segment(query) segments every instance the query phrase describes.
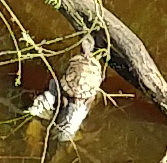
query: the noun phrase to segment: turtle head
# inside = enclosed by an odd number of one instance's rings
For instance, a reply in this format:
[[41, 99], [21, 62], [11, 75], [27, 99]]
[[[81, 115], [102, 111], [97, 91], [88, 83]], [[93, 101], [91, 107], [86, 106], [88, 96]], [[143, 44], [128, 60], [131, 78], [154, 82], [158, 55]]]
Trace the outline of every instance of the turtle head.
[[90, 52], [92, 52], [94, 48], [95, 43], [94, 39], [91, 35], [89, 36], [84, 40], [83, 39], [82, 46], [82, 47], [84, 55], [85, 57], [85, 55], [88, 56], [90, 55]]

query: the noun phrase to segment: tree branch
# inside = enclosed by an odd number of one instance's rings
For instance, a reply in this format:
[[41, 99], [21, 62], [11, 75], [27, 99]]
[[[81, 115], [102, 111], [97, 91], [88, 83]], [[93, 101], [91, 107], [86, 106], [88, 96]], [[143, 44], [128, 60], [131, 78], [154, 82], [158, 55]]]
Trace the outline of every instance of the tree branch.
[[[149, 94], [151, 98], [161, 106], [163, 110], [167, 113], [166, 105], [167, 101], [167, 84], [160, 72], [141, 41], [136, 35], [108, 10], [104, 8], [104, 16], [103, 18], [107, 26], [112, 42], [113, 46], [115, 50], [114, 51], [118, 58], [124, 62], [129, 70], [128, 71], [131, 76], [136, 79], [138, 86], [145, 92]], [[62, 0], [62, 6], [60, 10], [67, 18], [74, 27], [75, 29], [79, 31], [83, 30], [85, 26], [76, 22], [74, 18], [77, 14], [84, 18], [83, 21], [86, 25], [88, 27], [92, 24], [97, 14], [96, 15], [95, 1], [91, 0], [87, 1], [88, 0], [79, 0], [81, 1], [76, 0], [70, 1], [72, 0]], [[101, 44], [104, 38], [102, 38], [105, 34], [96, 32], [96, 37], [99, 33], [102, 37], [98, 37], [98, 41], [96, 42], [96, 46], [101, 48], [106, 46]], [[111, 54], [111, 58], [115, 56]], [[116, 62], [119, 64], [119, 61]], [[112, 62], [112, 58], [111, 60], [110, 62]], [[120, 74], [123, 76], [125, 75]]]

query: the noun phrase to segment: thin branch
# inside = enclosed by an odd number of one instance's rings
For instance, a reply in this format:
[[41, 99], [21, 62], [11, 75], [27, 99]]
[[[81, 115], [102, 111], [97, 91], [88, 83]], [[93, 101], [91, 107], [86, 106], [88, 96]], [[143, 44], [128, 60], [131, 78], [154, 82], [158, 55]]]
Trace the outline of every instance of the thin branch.
[[10, 132], [12, 133], [9, 133], [9, 134], [5, 136], [1, 136], [1, 137], [3, 140], [8, 138], [11, 134], [13, 134], [18, 130], [25, 124], [32, 119], [32, 116], [30, 114], [26, 119], [15, 128]]
[[107, 105], [107, 98], [112, 102], [114, 106], [118, 107], [117, 103], [116, 102], [112, 97], [125, 97], [126, 98], [131, 97], [135, 97], [135, 95], [133, 94], [109, 94], [104, 91], [103, 90], [99, 88], [99, 93], [100, 91], [103, 95], [105, 105]]
[[0, 156], [0, 159], [24, 159], [33, 160], [31, 159], [36, 160], [40, 160], [40, 157], [30, 156]]
[[13, 12], [9, 6], [5, 1], [6, 0], [1, 0], [2, 3], [8, 11], [13, 19], [18, 25], [20, 27], [21, 31], [26, 33], [26, 31], [22, 25]]
[[[36, 45], [40, 47], [40, 46], [45, 45], [49, 45], [57, 42], [62, 41], [66, 39], [73, 38], [80, 35], [85, 34], [88, 32], [86, 31], [78, 31], [80, 32], [76, 32], [62, 37], [54, 38], [56, 39], [46, 40], [42, 40], [40, 43], [36, 44]], [[9, 54], [15, 54], [18, 52], [14, 50], [14, 51], [12, 50], [10, 51], [2, 51], [0, 52], [0, 56], [6, 55]], [[35, 46], [29, 46], [31, 47], [27, 47], [19, 50], [22, 52], [25, 52], [30, 50], [35, 48], [33, 47]]]
[[3, 121], [0, 121], [0, 126], [2, 124], [6, 124], [15, 122], [23, 119], [27, 117], [27, 116], [31, 116], [28, 114], [26, 114], [18, 118], [15, 118]]
[[41, 58], [42, 58], [44, 62], [47, 66], [53, 77], [55, 81], [58, 95], [58, 102], [56, 110], [56, 112], [53, 117], [50, 123], [47, 128], [47, 131], [44, 144], [44, 148], [43, 153], [41, 159], [41, 163], [44, 163], [45, 158], [47, 149], [48, 140], [51, 128], [55, 122], [57, 115], [58, 115], [61, 102], [60, 98], [61, 94], [60, 93], [60, 89], [59, 85], [58, 80], [50, 65], [44, 56], [41, 56]]
[[18, 77], [16, 79], [15, 85], [17, 86], [21, 84], [21, 59], [20, 61], [21, 56], [21, 52], [18, 45], [16, 38], [9, 24], [6, 19], [0, 11], [0, 16], [5, 24], [11, 36], [17, 52], [18, 60], [18, 72], [17, 73]]
[[[105, 79], [105, 75], [108, 64], [108, 60], [109, 61], [111, 56], [110, 55], [110, 44], [111, 44], [110, 40], [110, 36], [109, 32], [107, 28], [107, 26], [103, 18], [104, 16], [104, 8], [102, 4], [102, 1], [100, 0], [95, 0], [95, 4], [97, 16], [102, 24], [103, 29], [104, 28], [107, 39], [107, 52], [106, 61], [104, 65], [103, 74], [103, 80]], [[100, 16], [99, 8], [99, 6], [101, 10], [101, 14]]]
[[44, 62], [48, 68], [55, 81], [58, 95], [58, 102], [55, 115], [54, 115], [52, 120], [48, 126], [47, 129], [47, 131], [45, 139], [44, 149], [41, 160], [41, 163], [44, 163], [45, 158], [47, 149], [47, 145], [49, 136], [50, 130], [55, 121], [56, 118], [59, 111], [61, 101], [60, 100], [60, 90], [58, 81], [56, 76], [53, 70], [50, 65], [46, 59], [42, 54], [42, 50], [43, 50], [42, 48], [37, 46], [30, 36], [26, 31], [22, 25], [8, 5], [6, 3], [4, 0], [1, 0], [1, 1], [6, 8], [8, 10], [12, 17], [16, 22], [20, 28], [22, 32], [23, 37], [22, 39], [26, 41], [29, 44], [33, 46], [35, 50], [37, 50], [40, 55], [39, 55]]

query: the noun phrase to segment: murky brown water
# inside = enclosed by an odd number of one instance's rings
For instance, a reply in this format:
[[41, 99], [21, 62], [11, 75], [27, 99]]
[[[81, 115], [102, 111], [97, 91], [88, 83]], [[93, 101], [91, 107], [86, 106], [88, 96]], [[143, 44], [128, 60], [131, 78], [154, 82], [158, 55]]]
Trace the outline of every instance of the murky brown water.
[[[145, 97], [137, 90], [114, 72], [109, 69], [107, 80], [103, 83], [102, 88], [107, 91], [113, 93], [117, 93], [121, 90], [125, 93], [135, 93], [137, 98], [131, 99], [116, 99], [120, 108], [114, 108], [111, 103], [105, 107], [101, 99], [97, 103], [92, 109], [88, 117], [85, 121], [82, 127], [83, 139], [77, 142], [79, 152], [84, 163], [94, 162], [109, 163], [122, 163], [126, 162], [143, 163], [157, 163], [162, 157], [165, 151], [165, 147], [167, 143], [167, 120], [158, 107]], [[166, 56], [167, 46], [167, 2], [164, 0], [158, 0], [154, 1], [144, 0], [139, 1], [135, 0], [130, 0], [126, 1], [122, 0], [104, 0], [104, 5], [118, 17], [139, 36], [144, 43], [163, 74], [166, 78], [167, 71]], [[30, 31], [31, 35], [35, 36], [35, 41], [39, 42], [44, 39], [50, 39], [69, 34], [75, 32], [72, 27], [62, 15], [39, 0], [19, 0], [17, 3], [13, 0], [7, 0], [11, 7], [26, 29]], [[40, 162], [38, 159], [41, 153], [43, 144], [42, 143], [45, 131], [41, 126], [40, 122], [35, 120], [26, 125], [16, 133], [5, 140], [0, 139], [0, 162], [5, 163], [20, 163], [25, 162], [36, 163]], [[17, 72], [17, 65], [0, 66], [0, 97], [10, 97], [22, 89], [35, 90], [41, 92], [47, 88], [50, 75], [43, 63], [39, 60], [27, 61], [22, 64], [22, 86], [18, 88], [14, 88], [14, 81], [15, 75], [12, 75]], [[73, 53], [79, 52], [79, 47], [71, 52], [67, 52], [65, 57], [53, 57], [49, 59], [59, 78], [66, 67], [68, 59]], [[4, 25], [0, 20], [0, 50], [6, 50], [13, 49], [12, 42]], [[70, 162], [76, 157], [75, 152], [68, 150], [70, 153], [60, 152], [58, 156], [54, 156], [51, 163], [63, 157], [59, 162], [66, 163]], [[0, 103], [0, 120], [4, 120], [13, 118], [16, 116]], [[15, 128], [18, 124], [10, 124], [0, 125], [0, 137], [9, 134], [12, 128]], [[20, 107], [25, 105], [20, 101], [32, 100], [33, 93], [28, 93], [13, 101], [16, 106]], [[55, 50], [62, 49], [73, 43], [76, 39], [46, 47]], [[56, 149], [51, 145], [51, 153], [55, 153]], [[15, 30], [19, 35], [19, 30], [16, 26]], [[0, 6], [0, 10], [3, 10], [2, 6]], [[32, 157], [26, 159], [25, 156]]]

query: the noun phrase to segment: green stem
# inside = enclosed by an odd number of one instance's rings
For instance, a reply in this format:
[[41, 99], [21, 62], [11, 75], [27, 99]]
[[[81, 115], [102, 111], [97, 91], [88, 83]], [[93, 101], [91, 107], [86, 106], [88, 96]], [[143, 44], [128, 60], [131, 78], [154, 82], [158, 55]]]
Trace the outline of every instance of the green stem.
[[0, 125], [2, 124], [6, 124], [18, 121], [19, 120], [23, 119], [31, 115], [29, 114], [27, 114], [21, 117], [8, 120], [4, 121], [2, 121], [1, 120]]

